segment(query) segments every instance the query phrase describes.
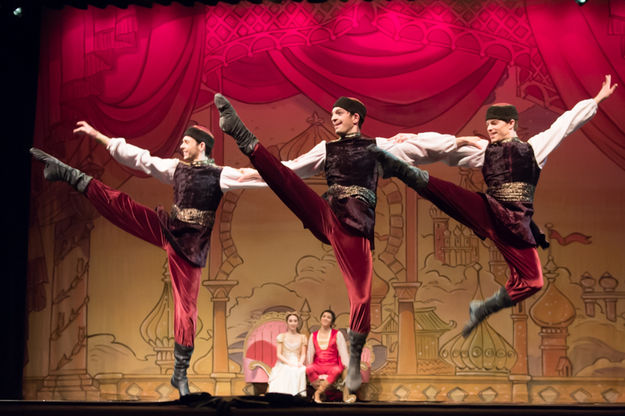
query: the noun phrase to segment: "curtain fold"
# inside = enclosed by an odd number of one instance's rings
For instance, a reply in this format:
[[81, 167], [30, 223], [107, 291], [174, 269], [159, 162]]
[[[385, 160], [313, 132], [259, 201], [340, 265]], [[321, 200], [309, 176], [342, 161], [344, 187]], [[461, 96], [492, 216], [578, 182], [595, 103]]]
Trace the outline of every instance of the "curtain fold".
[[624, 52], [625, 32], [623, 28], [625, 21], [624, 1], [618, 0], [601, 0], [591, 1], [581, 7], [574, 2], [560, 2], [556, 4], [526, 0], [527, 15], [541, 55], [566, 108], [570, 108], [582, 99], [593, 97], [599, 90], [604, 75], [612, 74], [612, 82], [620, 84], [611, 98], [601, 103], [597, 116], [582, 128], [583, 132], [602, 153], [622, 169], [625, 169], [625, 118], [622, 113], [625, 108], [625, 71]]
[[[131, 6], [126, 9], [90, 7], [86, 10], [67, 8], [46, 13], [43, 24], [38, 105], [38, 125], [35, 144], [49, 150], [71, 162], [79, 163], [89, 157], [95, 146], [88, 141], [73, 140], [71, 130], [77, 120], [85, 120], [104, 133], [113, 137], [126, 137], [130, 143], [150, 150], [152, 154], [163, 157], [171, 157], [178, 147], [180, 137], [190, 119], [200, 87], [202, 72], [204, 40], [204, 6], [187, 7], [177, 4], [166, 6], [155, 5], [151, 8]], [[102, 150], [96, 150], [100, 160], [107, 159]], [[141, 177], [141, 172], [123, 168], [129, 173]]]
[[[358, 32], [318, 45], [295, 46], [267, 51], [231, 64], [223, 68], [223, 93], [245, 103], [260, 104], [302, 93], [321, 107], [329, 111], [337, 98], [343, 95], [357, 97], [365, 103], [368, 109], [367, 121], [362, 129], [367, 135], [391, 136], [399, 131], [436, 131], [456, 133], [468, 122], [488, 98], [505, 73], [508, 63], [499, 60], [445, 47], [435, 46], [420, 46], [414, 43], [395, 41], [381, 32], [372, 30], [363, 32], [361, 27]], [[255, 68], [263, 74], [254, 73]]]
[[[211, 104], [211, 91], [219, 91], [236, 100], [253, 104], [266, 104], [301, 94], [322, 108], [330, 110], [337, 97], [344, 95], [358, 97], [367, 105], [368, 115], [362, 131], [369, 136], [390, 136], [400, 131], [458, 133], [491, 98], [511, 64], [509, 60], [461, 47], [454, 39], [443, 43], [410, 40], [379, 27], [382, 18], [371, 13], [359, 13], [352, 27], [318, 43], [305, 42], [244, 54], [240, 59], [207, 71], [205, 64], [220, 57], [206, 55], [210, 22], [227, 21], [239, 8], [216, 9], [202, 5], [187, 7], [174, 3], [168, 6], [74, 9], [69, 7], [45, 12], [43, 20], [35, 145], [53, 152], [70, 163], [83, 162], [89, 157], [99, 165], [107, 164], [109, 156], [92, 142], [73, 139], [71, 131], [76, 121], [85, 119], [108, 136], [124, 136], [133, 144], [150, 150], [155, 156], [168, 157], [175, 153], [182, 133], [191, 119], [193, 111]], [[578, 101], [596, 94], [602, 74], [612, 74], [614, 82], [624, 84], [625, 9], [620, 1], [596, 0], [580, 7], [573, 2], [526, 1], [525, 13], [541, 56], [564, 105], [570, 108]], [[595, 119], [582, 128], [596, 147], [621, 168], [625, 168], [625, 119], [621, 116], [625, 103], [625, 89], [622, 85], [611, 98], [603, 103]], [[225, 43], [239, 32], [224, 32]], [[139, 172], [124, 169], [125, 174], [141, 176]]]

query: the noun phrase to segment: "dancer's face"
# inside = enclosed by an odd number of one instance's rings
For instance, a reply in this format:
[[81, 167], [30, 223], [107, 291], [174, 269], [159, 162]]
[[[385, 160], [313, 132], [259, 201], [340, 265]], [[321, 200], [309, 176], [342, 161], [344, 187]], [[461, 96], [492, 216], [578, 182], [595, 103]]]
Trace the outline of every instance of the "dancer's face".
[[516, 136], [515, 127], [515, 120], [511, 120], [507, 122], [503, 120], [494, 119], [490, 119], [486, 121], [486, 126], [488, 134], [489, 134], [490, 142], [493, 143], [506, 139], [512, 138]]
[[299, 322], [298, 317], [294, 315], [290, 315], [287, 320], [287, 326], [289, 330], [294, 331], [296, 332], [298, 328]]
[[321, 315], [320, 320], [321, 326], [326, 329], [331, 327], [332, 323], [332, 318], [333, 320], [332, 314], [328, 313], [330, 312], [325, 312]]
[[340, 107], [335, 107], [332, 109], [331, 120], [336, 134], [342, 137], [348, 134], [357, 133], [359, 130], [358, 124], [360, 116], [356, 113], [352, 113]]
[[193, 138], [189, 136], [185, 136], [182, 140], [180, 147], [181, 152], [183, 156], [183, 161], [188, 162], [198, 161], [205, 158], [204, 150], [205, 146], [203, 142], [198, 142]]

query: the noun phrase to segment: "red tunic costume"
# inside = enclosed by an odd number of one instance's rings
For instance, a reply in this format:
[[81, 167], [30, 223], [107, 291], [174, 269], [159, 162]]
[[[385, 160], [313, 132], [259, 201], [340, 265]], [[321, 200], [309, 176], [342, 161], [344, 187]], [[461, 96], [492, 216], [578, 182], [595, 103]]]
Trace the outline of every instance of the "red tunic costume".
[[314, 356], [312, 364], [306, 366], [306, 373], [310, 383], [318, 379], [320, 375], [327, 375], [326, 381], [331, 384], [337, 379], [345, 368], [340, 359], [338, 343], [337, 342], [338, 330], [332, 328], [327, 347], [324, 349], [320, 347], [317, 337], [318, 331], [311, 333], [311, 340], [314, 347]]

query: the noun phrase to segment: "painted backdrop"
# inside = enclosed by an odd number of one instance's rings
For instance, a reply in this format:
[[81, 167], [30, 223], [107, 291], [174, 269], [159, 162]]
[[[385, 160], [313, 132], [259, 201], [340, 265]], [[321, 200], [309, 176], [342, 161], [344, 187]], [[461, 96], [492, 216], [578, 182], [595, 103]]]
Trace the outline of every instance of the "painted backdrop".
[[[362, 398], [387, 401], [404, 400], [464, 402], [625, 403], [625, 137], [625, 2], [594, 0], [580, 8], [574, 1], [376, 1], [368, 2], [281, 3], [135, 7], [48, 10], [43, 16], [35, 145], [123, 191], [147, 206], [171, 205], [171, 189], [137, 172], [121, 167], [96, 143], [71, 136], [76, 121], [85, 119], [108, 136], [122, 137], [160, 157], [177, 157], [182, 132], [191, 122], [207, 125], [218, 138], [213, 155], [219, 164], [241, 167], [249, 165], [229, 137], [223, 138], [212, 101], [215, 91], [230, 98], [250, 129], [283, 160], [295, 158], [322, 140], [334, 139], [328, 113], [338, 95], [358, 96], [368, 107], [365, 135], [390, 137], [398, 132], [436, 131], [461, 135], [484, 133], [484, 111], [493, 102], [511, 102], [521, 111], [520, 135], [525, 139], [547, 128], [561, 112], [596, 94], [606, 73], [620, 86], [592, 121], [569, 137], [548, 159], [536, 196], [536, 221], [548, 234], [552, 248], [540, 252], [547, 284], [539, 294], [489, 319], [465, 341], [460, 335], [470, 299], [488, 296], [506, 281], [507, 267], [495, 249], [395, 180], [382, 180], [378, 195], [371, 331], [365, 350], [370, 379], [359, 392]], [[177, 397], [169, 382], [173, 345], [171, 289], [163, 252], [113, 227], [68, 185], [43, 181], [40, 164], [33, 164], [28, 279], [28, 336], [23, 394], [27, 399], [163, 400]], [[199, 301], [198, 337], [190, 371], [191, 390], [223, 395], [252, 393], [265, 375], [259, 362], [269, 367], [275, 359], [272, 343], [285, 311], [300, 311], [305, 334], [319, 327], [318, 314], [329, 306], [339, 314], [338, 328], [346, 328], [349, 310], [345, 289], [331, 249], [314, 239], [268, 189], [227, 193], [218, 213]], [[484, 190], [480, 172], [430, 164], [431, 173], [474, 190]], [[324, 191], [324, 178], [307, 180], [320, 193]]]

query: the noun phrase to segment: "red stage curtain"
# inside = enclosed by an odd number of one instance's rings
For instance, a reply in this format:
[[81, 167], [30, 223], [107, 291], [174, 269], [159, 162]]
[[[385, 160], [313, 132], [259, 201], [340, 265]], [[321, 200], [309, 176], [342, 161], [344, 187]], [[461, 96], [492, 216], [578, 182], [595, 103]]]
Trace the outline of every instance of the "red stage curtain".
[[224, 68], [222, 90], [226, 96], [248, 103], [267, 103], [300, 93], [305, 95], [321, 107], [330, 110], [336, 98], [342, 95], [358, 97], [367, 105], [368, 113], [363, 132], [369, 135], [390, 136], [400, 131], [436, 131], [455, 133], [464, 126], [487, 99], [506, 71], [507, 63], [493, 58], [435, 45], [424, 46], [399, 40], [395, 41], [376, 29], [363, 17], [358, 26], [358, 30], [322, 44], [307, 46], [296, 46], [273, 50], [242, 59]]
[[[153, 154], [169, 158], [179, 145], [179, 140], [191, 116], [201, 81], [204, 40], [204, 6], [188, 7], [173, 3], [169, 6], [155, 5], [151, 8], [135, 7], [79, 10], [70, 7], [45, 13], [42, 30], [38, 115], [38, 129], [34, 144], [50, 150], [70, 161], [81, 162], [92, 147], [93, 143], [72, 142], [71, 130], [77, 120], [84, 119], [106, 134], [115, 137], [123, 136], [131, 140], [133, 144], [150, 150]], [[140, 173], [128, 170], [136, 176]]]
[[[350, 18], [347, 26], [326, 38], [273, 45], [257, 52], [251, 49], [232, 60], [206, 52], [229, 47], [233, 39], [243, 44], [253, 28], [226, 24], [259, 9], [259, 5], [185, 7], [175, 3], [168, 6], [138, 7], [78, 10], [68, 7], [43, 14], [39, 95], [35, 143], [72, 163], [83, 162], [93, 152], [94, 143], [72, 140], [71, 129], [77, 120], [85, 119], [110, 136], [121, 136], [161, 157], [169, 157], [176, 151], [181, 134], [195, 111], [213, 101], [209, 91], [220, 91], [233, 99], [255, 104], [269, 103], [301, 93], [328, 111], [339, 95], [355, 96], [363, 100], [369, 109], [363, 133], [372, 136], [390, 136], [399, 131], [435, 131], [457, 134], [490, 98], [511, 65], [520, 65], [512, 55], [462, 42], [460, 34], [455, 40], [447, 21], [429, 20], [427, 27], [436, 29], [444, 37], [425, 37], [410, 21], [396, 30], [412, 31], [410, 36], [392, 35], [381, 22], [397, 18], [391, 9], [359, 2]], [[500, 26], [509, 17], [520, 23], [529, 19], [534, 37], [520, 34], [499, 50], [510, 52], [523, 41], [533, 46], [534, 39], [565, 107], [596, 93], [601, 75], [611, 73], [615, 81], [622, 84], [624, 19], [623, 2], [596, 0], [580, 7], [572, 2], [527, 1], [526, 8], [501, 9], [504, 15], [490, 14]], [[599, 115], [583, 129], [597, 147], [621, 167], [625, 169], [625, 121], [619, 114], [625, 106], [625, 89], [621, 86], [610, 100], [605, 102]], [[108, 162], [108, 156], [100, 149], [91, 156], [98, 165]], [[222, 37], [208, 36], [214, 25], [224, 26]], [[270, 37], [273, 26], [268, 24], [263, 33]], [[301, 10], [314, 11], [314, 5], [308, 5]], [[412, 6], [403, 5], [406, 14]]]
[[598, 149], [621, 168], [625, 170], [625, 117], [623, 117], [625, 106], [625, 49], [625, 3], [621, 0], [600, 0], [590, 1], [582, 7], [573, 2], [559, 2], [555, 6], [551, 2], [527, 0], [527, 13], [539, 50], [551, 77], [566, 107], [570, 108], [580, 99], [594, 96], [599, 89], [603, 75], [612, 74], [612, 82], [620, 84], [614, 95], [602, 103], [596, 117], [582, 128], [584, 132]]

